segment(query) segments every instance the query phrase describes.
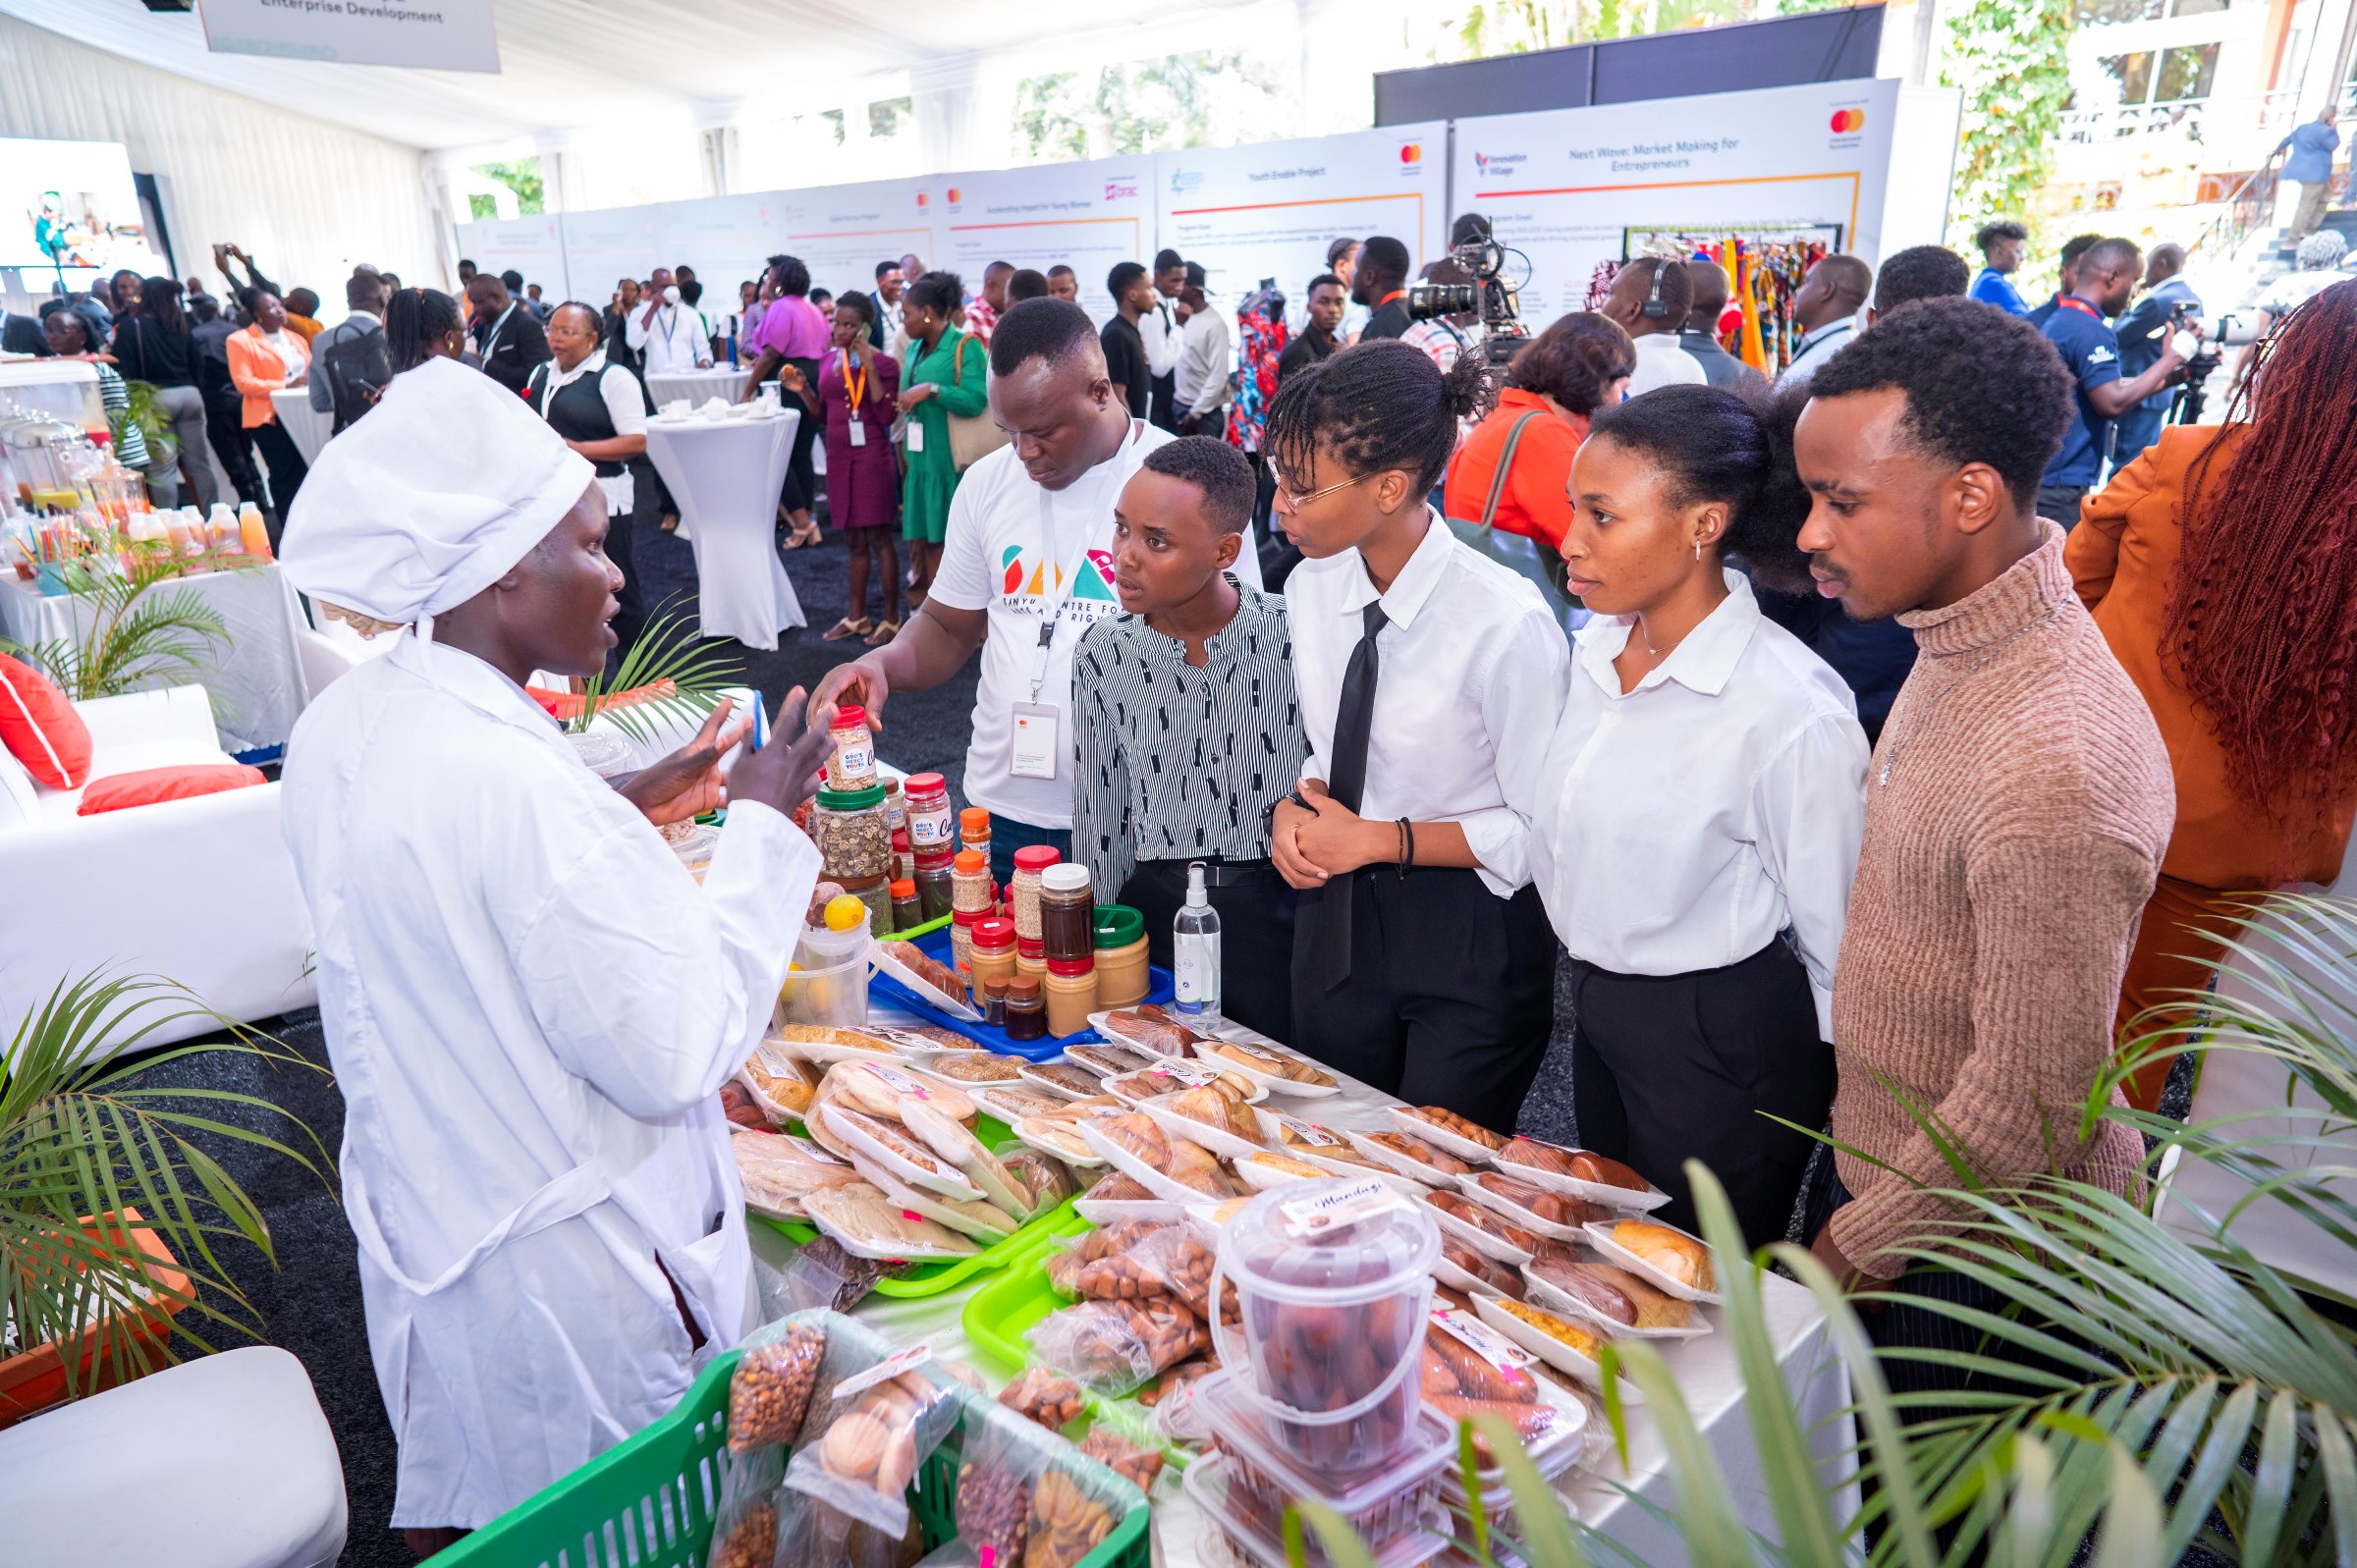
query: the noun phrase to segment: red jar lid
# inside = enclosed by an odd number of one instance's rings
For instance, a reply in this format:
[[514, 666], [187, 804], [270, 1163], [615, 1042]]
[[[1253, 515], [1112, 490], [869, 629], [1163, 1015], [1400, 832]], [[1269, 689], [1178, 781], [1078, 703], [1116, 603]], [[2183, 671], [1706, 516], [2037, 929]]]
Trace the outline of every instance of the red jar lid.
[[1015, 947], [1017, 939], [1014, 924], [1012, 920], [1004, 917], [986, 915], [973, 923], [972, 935], [975, 947], [995, 950]]
[[904, 794], [911, 797], [922, 795], [947, 795], [946, 780], [939, 773], [926, 773], [907, 777], [904, 786]]
[[959, 873], [969, 875], [980, 874], [988, 868], [988, 857], [978, 850], [962, 849], [956, 852], [953, 862], [954, 869]]
[[862, 705], [839, 705], [834, 711], [831, 728], [843, 728], [863, 727], [866, 723], [866, 716]]
[[1047, 966], [1049, 973], [1060, 976], [1074, 977], [1093, 973], [1095, 965], [1092, 956], [1075, 959], [1048, 959]]
[[1019, 871], [1028, 871], [1035, 874], [1062, 860], [1061, 852], [1050, 845], [1028, 845], [1014, 854], [1014, 865]]
[[953, 911], [953, 918], [954, 924], [959, 926], [973, 927], [981, 917], [981, 911]]
[[1016, 943], [1018, 955], [1033, 958], [1044, 958], [1044, 938], [1025, 938], [1018, 935]]
[[907, 850], [910, 846], [908, 831], [904, 828], [891, 831], [891, 839], [892, 847], [896, 850]]
[[919, 852], [914, 855], [914, 863], [917, 868], [925, 870], [952, 870], [953, 855], [951, 850], [943, 849]]

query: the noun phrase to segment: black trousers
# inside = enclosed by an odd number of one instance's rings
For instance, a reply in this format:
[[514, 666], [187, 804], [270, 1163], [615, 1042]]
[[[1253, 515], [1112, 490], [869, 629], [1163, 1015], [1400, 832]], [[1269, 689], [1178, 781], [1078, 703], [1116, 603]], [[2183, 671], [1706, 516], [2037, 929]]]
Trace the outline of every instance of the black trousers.
[[610, 514], [605, 552], [621, 571], [625, 582], [616, 595], [620, 608], [613, 626], [619, 641], [608, 657], [609, 673], [619, 673], [619, 661], [629, 653], [646, 627], [649, 613], [635, 557], [635, 540], [640, 519], [655, 518], [654, 475], [651, 463], [643, 457], [631, 460], [627, 464], [632, 480], [632, 505], [628, 513]]
[[[251, 436], [242, 425], [243, 400], [232, 385], [220, 389], [204, 388], [207, 438], [241, 503], [262, 504], [264, 498], [252, 461]], [[193, 460], [202, 461], [201, 458], [192, 454]]]
[[307, 465], [291, 434], [277, 420], [248, 430], [268, 473], [268, 509], [265, 518], [273, 551], [277, 551], [290, 509], [307, 473]]
[[[788, 405], [803, 413], [794, 436], [787, 473], [781, 496], [781, 504], [790, 512], [809, 510], [815, 504], [817, 493], [812, 448], [823, 426], [824, 414], [813, 415], [795, 400]], [[820, 371], [819, 361], [814, 359], [795, 359], [788, 362], [799, 369], [809, 387], [816, 388]]]
[[1689, 1231], [1697, 1224], [1683, 1164], [1697, 1158], [1711, 1168], [1730, 1197], [1748, 1246], [1784, 1240], [1815, 1140], [1768, 1119], [1772, 1113], [1813, 1130], [1825, 1127], [1836, 1077], [1833, 1048], [1821, 1040], [1806, 970], [1781, 940], [1730, 967], [1662, 977], [1626, 976], [1574, 960], [1574, 1094], [1580, 1141], [1591, 1150], [1629, 1164], [1672, 1196], [1660, 1217]]
[[[1217, 867], [1222, 881], [1207, 888], [1207, 899], [1222, 921], [1222, 1014], [1275, 1039], [1288, 1040], [1292, 1030], [1290, 956], [1298, 895], [1268, 861], [1222, 864], [1214, 857], [1202, 857]], [[1168, 968], [1173, 962], [1174, 922], [1186, 897], [1188, 860], [1141, 861], [1120, 892], [1119, 901], [1138, 910], [1144, 920], [1151, 961]]]
[[1175, 371], [1149, 380], [1150, 391], [1148, 420], [1155, 427], [1175, 433], [1178, 428], [1176, 403]]
[[1403, 881], [1393, 867], [1377, 866], [1351, 874], [1351, 965], [1346, 979], [1330, 990], [1317, 964], [1324, 926], [1335, 916], [1324, 892], [1301, 895], [1292, 946], [1293, 1032], [1288, 1043], [1330, 1065], [1414, 1105], [1438, 1105], [1500, 1133], [1511, 1133], [1547, 1047], [1552, 1026], [1555, 939], [1534, 887], [1500, 899], [1471, 869], [1413, 869]]

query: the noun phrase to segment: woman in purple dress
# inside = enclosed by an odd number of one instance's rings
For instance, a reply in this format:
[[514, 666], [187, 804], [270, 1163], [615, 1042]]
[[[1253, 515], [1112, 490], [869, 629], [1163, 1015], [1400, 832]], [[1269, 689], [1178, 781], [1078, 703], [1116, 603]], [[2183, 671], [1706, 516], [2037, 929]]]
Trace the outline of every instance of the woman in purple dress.
[[[846, 615], [821, 636], [829, 642], [858, 636], [870, 647], [889, 643], [902, 627], [902, 583], [895, 541], [900, 531], [901, 478], [891, 432], [901, 372], [898, 360], [871, 348], [867, 336], [872, 299], [854, 291], [836, 301], [829, 347], [822, 360], [815, 389], [792, 364], [780, 367], [781, 384], [824, 419], [827, 496], [831, 517], [848, 543], [850, 583]], [[865, 612], [871, 564], [881, 584], [883, 617], [872, 624]]]

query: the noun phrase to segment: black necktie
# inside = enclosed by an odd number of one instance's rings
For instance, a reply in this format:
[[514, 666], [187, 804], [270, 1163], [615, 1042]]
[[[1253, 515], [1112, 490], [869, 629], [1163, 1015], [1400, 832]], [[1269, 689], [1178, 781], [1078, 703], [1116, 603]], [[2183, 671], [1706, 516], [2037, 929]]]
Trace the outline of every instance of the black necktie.
[[[1327, 784], [1331, 798], [1356, 813], [1361, 807], [1379, 670], [1378, 634], [1389, 620], [1379, 600], [1368, 604], [1362, 612], [1364, 630], [1349, 659], [1343, 683]], [[1330, 991], [1348, 977], [1351, 962], [1353, 877], [1345, 875], [1331, 879], [1323, 891], [1325, 914], [1318, 974]]]

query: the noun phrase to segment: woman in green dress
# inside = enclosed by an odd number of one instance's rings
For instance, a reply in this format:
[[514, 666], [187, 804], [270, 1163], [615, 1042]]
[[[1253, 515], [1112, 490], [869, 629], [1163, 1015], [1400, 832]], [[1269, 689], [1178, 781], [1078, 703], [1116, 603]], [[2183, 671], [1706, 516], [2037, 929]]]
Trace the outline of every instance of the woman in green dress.
[[940, 563], [950, 505], [959, 480], [950, 434], [950, 418], [987, 414], [987, 349], [954, 327], [950, 317], [962, 301], [962, 283], [954, 273], [928, 272], [906, 288], [902, 299], [904, 328], [909, 341], [899, 407], [906, 417], [906, 471], [904, 496], [904, 537], [908, 541], [913, 574], [911, 608], [925, 597]]

